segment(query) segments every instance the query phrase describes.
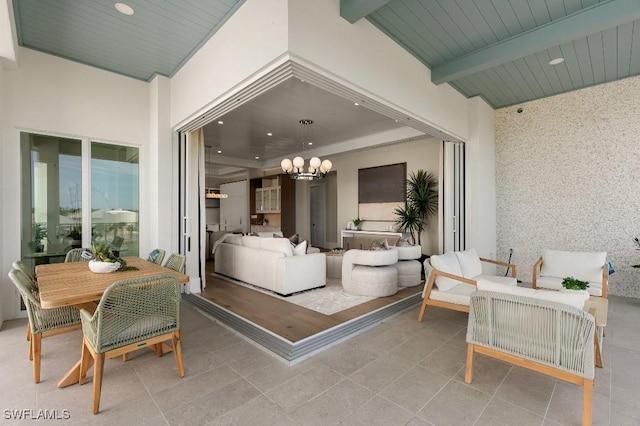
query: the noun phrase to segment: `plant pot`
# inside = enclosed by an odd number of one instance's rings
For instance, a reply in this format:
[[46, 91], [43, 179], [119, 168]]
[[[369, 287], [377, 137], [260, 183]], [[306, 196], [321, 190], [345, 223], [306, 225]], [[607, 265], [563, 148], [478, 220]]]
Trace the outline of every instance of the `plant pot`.
[[562, 292], [578, 292], [586, 294], [587, 296], [591, 296], [590, 295], [587, 289], [567, 289], [563, 287], [561, 287], [560, 290]]
[[114, 272], [120, 268], [121, 266], [119, 262], [104, 262], [95, 260], [91, 260], [87, 263], [89, 263], [89, 268], [92, 272], [97, 273], [109, 273]]

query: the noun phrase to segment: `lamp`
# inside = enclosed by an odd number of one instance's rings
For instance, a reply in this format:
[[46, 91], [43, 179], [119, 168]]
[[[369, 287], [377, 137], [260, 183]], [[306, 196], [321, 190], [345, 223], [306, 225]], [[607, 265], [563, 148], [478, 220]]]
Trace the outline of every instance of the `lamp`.
[[[309, 167], [305, 172], [305, 163], [302, 157], [298, 156], [291, 160], [287, 158], [282, 160], [281, 165], [282, 171], [293, 179], [300, 180], [307, 180], [322, 179], [331, 170], [332, 166], [331, 161], [326, 159], [322, 161], [317, 157], [312, 157], [309, 162]], [[304, 144], [311, 144], [311, 126], [314, 120], [308, 119], [299, 120], [301, 132], [301, 138], [302, 150], [304, 150]]]

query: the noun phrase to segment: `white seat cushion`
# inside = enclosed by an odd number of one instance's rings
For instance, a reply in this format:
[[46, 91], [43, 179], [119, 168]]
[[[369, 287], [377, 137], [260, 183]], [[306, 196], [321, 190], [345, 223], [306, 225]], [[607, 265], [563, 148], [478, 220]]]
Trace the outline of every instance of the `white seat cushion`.
[[[547, 289], [556, 290], [562, 290], [562, 282], [563, 278], [547, 277], [541, 276], [536, 279], [536, 287]], [[589, 282], [589, 286], [587, 289], [590, 295], [601, 297], [602, 295], [602, 282]]]
[[447, 291], [441, 291], [435, 288], [433, 288], [430, 294], [430, 299], [460, 305], [469, 306], [471, 294], [476, 291], [476, 286], [464, 283], [460, 283]]
[[411, 245], [407, 246], [396, 246], [392, 248], [398, 251], [398, 260], [409, 260], [420, 259], [422, 255], [422, 251], [421, 246], [417, 245]]
[[575, 307], [579, 309], [583, 308], [584, 304], [589, 297], [587, 293], [579, 291], [568, 291], [562, 292], [541, 290], [537, 290], [530, 288], [525, 288], [514, 286], [507, 286], [483, 279], [478, 281], [477, 289], [481, 291], [491, 291], [522, 296], [540, 300], [545, 300], [564, 304]]
[[[458, 258], [454, 252], [450, 252], [442, 255], [437, 255], [431, 256], [429, 260], [432, 267], [437, 270], [443, 272], [455, 275], [462, 276], [462, 270], [459, 263]], [[435, 282], [436, 287], [441, 291], [446, 292], [461, 284], [459, 281], [445, 277], [437, 276]]]
[[517, 279], [513, 277], [509, 276], [505, 277], [503, 276], [487, 275], [481, 274], [474, 277], [470, 279], [477, 281], [482, 280], [487, 280], [504, 285], [515, 286], [517, 285]]
[[563, 278], [571, 276], [579, 280], [594, 282], [602, 282], [603, 267], [606, 262], [606, 252], [576, 252], [545, 249], [543, 253], [543, 261], [540, 275], [547, 277]]
[[475, 249], [471, 248], [464, 251], [454, 252], [457, 258], [461, 268], [463, 277], [470, 278], [482, 274], [482, 265], [478, 255]]

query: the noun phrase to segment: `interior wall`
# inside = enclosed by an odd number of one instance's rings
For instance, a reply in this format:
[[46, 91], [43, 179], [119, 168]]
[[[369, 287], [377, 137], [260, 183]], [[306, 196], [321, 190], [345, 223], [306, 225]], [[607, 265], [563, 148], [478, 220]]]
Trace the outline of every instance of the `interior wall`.
[[[638, 213], [640, 209], [640, 152], [638, 148], [640, 97], [640, 77], [634, 77], [498, 110], [496, 120], [497, 234], [499, 251], [504, 253], [513, 248], [513, 262], [517, 264], [519, 278], [530, 283], [533, 265], [544, 248], [581, 251], [606, 251], [616, 271], [610, 278], [610, 294], [640, 297], [640, 270], [630, 266], [640, 263], [640, 255], [633, 243], [633, 238], [640, 236]], [[524, 110], [517, 113], [518, 106]]]
[[[32, 50], [20, 48], [18, 66], [3, 70], [0, 101], [3, 107], [0, 125], [0, 143], [3, 147], [0, 162], [2, 189], [0, 196], [0, 211], [2, 209], [0, 263], [0, 298], [5, 319], [15, 317], [17, 295], [7, 276], [12, 261], [20, 258], [20, 245], [15, 242], [20, 240], [20, 203], [15, 201], [16, 194], [15, 185], [20, 183], [20, 131], [36, 133], [51, 132], [61, 136], [94, 138], [102, 140], [139, 146], [141, 150], [140, 177], [148, 175], [149, 113], [149, 92], [147, 83], [76, 63]], [[146, 191], [140, 191], [140, 223], [146, 222], [150, 204], [146, 198]], [[141, 234], [141, 248], [145, 236]]]
[[[422, 169], [433, 173], [438, 176], [439, 169], [440, 147], [441, 143], [438, 139], [428, 138], [361, 151], [344, 154], [330, 158], [337, 177], [337, 229], [335, 240], [341, 243], [340, 236], [340, 231], [346, 228], [346, 224], [358, 215], [358, 169], [407, 162], [407, 174]], [[422, 236], [422, 249], [424, 254], [433, 254], [438, 252], [438, 229], [439, 225], [437, 216], [433, 216]], [[367, 229], [365, 221], [362, 229]]]

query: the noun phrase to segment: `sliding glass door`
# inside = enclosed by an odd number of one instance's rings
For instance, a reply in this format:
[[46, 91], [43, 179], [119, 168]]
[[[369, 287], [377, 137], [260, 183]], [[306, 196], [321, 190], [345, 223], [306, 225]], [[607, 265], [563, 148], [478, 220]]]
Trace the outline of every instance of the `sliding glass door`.
[[21, 207], [21, 259], [33, 270], [37, 264], [62, 262], [70, 249], [78, 247], [89, 247], [93, 241], [106, 241], [123, 255], [136, 256], [139, 252], [138, 234], [139, 190], [139, 148], [80, 139], [28, 133], [21, 133], [21, 191], [16, 191], [16, 201]]
[[443, 214], [444, 252], [465, 250], [465, 187], [464, 183], [465, 179], [465, 145], [461, 142], [454, 142], [444, 141], [443, 146]]

